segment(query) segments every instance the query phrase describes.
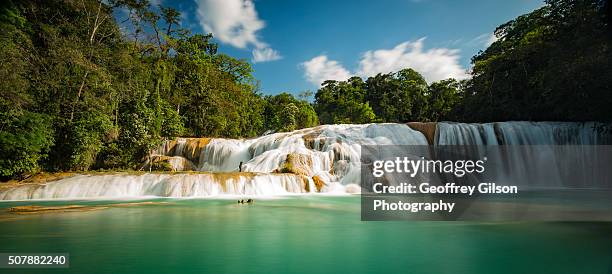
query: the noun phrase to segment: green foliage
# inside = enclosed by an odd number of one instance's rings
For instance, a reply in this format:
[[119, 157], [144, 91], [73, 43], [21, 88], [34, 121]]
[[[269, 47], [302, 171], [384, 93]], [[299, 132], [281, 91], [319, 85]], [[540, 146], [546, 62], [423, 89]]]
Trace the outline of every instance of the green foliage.
[[[0, 3], [0, 117], [0, 177], [5, 178], [39, 170], [87, 170], [93, 168], [135, 168], [164, 138], [176, 136], [251, 137], [267, 131], [288, 131], [325, 123], [354, 123], [456, 120], [465, 121], [530, 120], [610, 120], [609, 107], [612, 103], [610, 63], [612, 56], [612, 28], [605, 13], [606, 1], [592, 0], [547, 0], [545, 6], [501, 25], [494, 33], [499, 39], [484, 51], [473, 57], [472, 79], [460, 82], [450, 79], [428, 84], [419, 73], [409, 68], [393, 73], [375, 75], [365, 80], [355, 76], [344, 81], [325, 81], [314, 97], [314, 104], [309, 103], [312, 92], [302, 92], [297, 99], [288, 93], [265, 97], [260, 94], [249, 63], [220, 53], [212, 35], [192, 34], [179, 26], [180, 13], [172, 8], [152, 7], [146, 0], [66, 0], [50, 1], [36, 0], [10, 1]], [[113, 12], [120, 8], [127, 12]]]
[[100, 115], [93, 113], [88, 113], [81, 116], [70, 128], [71, 132], [69, 133], [70, 139], [68, 141], [71, 145], [70, 147], [72, 151], [68, 163], [72, 170], [88, 170], [95, 162], [98, 154], [102, 148], [110, 133], [112, 125], [107, 115]]
[[463, 98], [463, 89], [461, 83], [454, 79], [448, 79], [432, 83], [428, 88], [427, 96], [425, 98], [426, 102], [423, 117], [430, 121], [439, 121], [449, 116], [450, 114], [459, 104]]
[[366, 82], [367, 91], [366, 100], [369, 102], [377, 116], [384, 121], [389, 122], [401, 122], [422, 120], [424, 118], [422, 115], [425, 103], [424, 99], [427, 88], [427, 83], [421, 75], [412, 69], [403, 69], [396, 73], [388, 74], [379, 74], [373, 77], [368, 78]]
[[345, 81], [333, 81], [329, 80], [324, 82], [321, 89], [319, 89], [315, 95], [315, 103], [314, 107], [322, 124], [341, 123], [368, 123], [376, 121], [376, 116], [366, 99], [366, 86], [362, 79], [358, 77], [353, 77]]
[[297, 124], [296, 115], [297, 115], [299, 111], [298, 107], [293, 104], [294, 103], [290, 103], [286, 105], [285, 105], [283, 109], [283, 114], [281, 117], [281, 122], [282, 128], [279, 130], [284, 131], [292, 131], [296, 129]]
[[[495, 31], [497, 41], [472, 58], [473, 67], [471, 79], [459, 82], [453, 79], [444, 80], [428, 85], [418, 73], [411, 69], [405, 69], [396, 73], [380, 74], [363, 81], [356, 77], [341, 82], [328, 81], [316, 92], [315, 107], [322, 123], [365, 123], [375, 121], [392, 122], [453, 120], [471, 122], [482, 122], [516, 120], [610, 121], [609, 107], [612, 103], [611, 85], [612, 81], [612, 28], [609, 17], [606, 13], [607, 1], [595, 0], [546, 0], [545, 6], [501, 25]], [[366, 111], [361, 116], [357, 110], [365, 104], [370, 104], [376, 118]]]
[[[4, 2], [0, 7], [0, 25], [4, 33], [0, 37], [0, 106], [2, 110], [0, 137], [2, 157], [0, 176], [11, 177], [43, 168], [49, 170], [78, 170], [120, 168], [136, 168], [164, 138], [178, 136], [251, 137], [270, 129], [279, 130], [291, 130], [318, 124], [316, 114], [308, 102], [292, 98], [275, 101], [279, 106], [272, 106], [269, 100], [258, 93], [258, 86], [249, 63], [218, 53], [218, 46], [212, 41], [212, 35], [192, 34], [179, 26], [180, 13], [175, 9], [164, 7], [152, 7], [147, 0], [62, 0], [56, 1], [26, 0]], [[265, 117], [264, 112], [273, 108], [273, 117]], [[120, 24], [127, 32], [120, 32]], [[113, 12], [119, 8], [126, 12]], [[276, 123], [266, 125], [267, 120]]]
[[152, 170], [159, 171], [174, 171], [174, 169], [172, 165], [169, 162], [165, 161], [158, 161], [151, 163], [150, 169]]
[[266, 96], [265, 99], [264, 118], [265, 130], [278, 131], [290, 131], [303, 128], [312, 127], [318, 125], [318, 120], [317, 115], [310, 103], [302, 99], [297, 99], [289, 93], [282, 93], [274, 96]]
[[47, 116], [29, 112], [25, 112], [19, 115], [10, 114], [4, 111], [7, 109], [3, 107], [0, 119], [0, 178], [7, 178], [16, 176], [25, 173], [39, 171], [39, 166], [38, 164], [41, 159], [45, 158], [49, 148], [53, 142], [52, 131]]
[[551, 120], [582, 121], [593, 120], [610, 121], [609, 107], [612, 103], [611, 83], [612, 39], [610, 20], [605, 10], [606, 1], [592, 0], [548, 0], [543, 7], [503, 24], [496, 29], [495, 34], [498, 38], [490, 47], [472, 58], [474, 66], [471, 80], [467, 82], [465, 100], [453, 113], [453, 118], [466, 121], [535, 120]]
[[34, 100], [28, 92], [30, 88], [29, 52], [32, 48], [32, 44], [26, 33], [22, 32], [20, 28], [26, 28], [26, 19], [11, 5], [4, 3], [0, 12], [0, 27], [3, 33], [0, 37], [0, 97], [0, 178], [9, 178], [25, 173], [34, 172], [40, 169], [39, 161], [45, 159], [53, 140], [53, 129], [50, 124], [50, 116], [29, 111]]
[[323, 87], [316, 92], [315, 99], [315, 107], [322, 123], [360, 123], [383, 122], [434, 121], [441, 119], [458, 103], [461, 96], [458, 83], [451, 79], [433, 83], [429, 87], [422, 76], [417, 72], [411, 69], [404, 69], [396, 73], [380, 74], [369, 78], [364, 82], [360, 77], [353, 77], [345, 81], [327, 81], [323, 83]]
[[177, 54], [174, 58], [177, 67], [176, 78], [171, 89], [173, 92], [168, 100], [175, 103], [177, 111], [184, 117], [187, 130], [187, 135], [200, 136], [204, 135], [214, 137], [221, 136], [230, 137], [253, 136], [261, 132], [263, 127], [263, 102], [261, 98], [255, 91], [255, 85], [251, 66], [243, 60], [237, 60], [222, 54], [216, 55], [216, 46], [210, 43], [211, 35], [195, 35], [190, 37], [177, 40]]

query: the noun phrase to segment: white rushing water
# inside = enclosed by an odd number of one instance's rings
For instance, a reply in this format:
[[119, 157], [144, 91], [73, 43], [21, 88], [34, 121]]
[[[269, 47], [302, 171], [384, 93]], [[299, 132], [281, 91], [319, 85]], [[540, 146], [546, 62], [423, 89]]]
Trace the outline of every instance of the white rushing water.
[[[473, 145], [482, 146], [474, 150], [489, 151], [488, 161], [495, 164], [495, 171], [488, 170], [492, 181], [504, 184], [520, 185], [524, 188], [554, 188], [575, 187], [588, 188], [604, 186], [609, 184], [608, 173], [607, 169], [600, 166], [593, 166], [589, 163], [605, 163], [609, 160], [600, 157], [607, 155], [606, 148], [595, 148], [591, 145], [607, 145], [612, 144], [612, 134], [609, 127], [599, 123], [589, 122], [580, 123], [568, 122], [501, 122], [481, 124], [451, 123], [439, 123], [436, 145]], [[500, 145], [509, 147], [499, 147]]]
[[281, 170], [289, 154], [298, 155], [306, 160], [303, 167], [306, 177], [318, 176], [327, 182], [336, 182], [342, 185], [358, 184], [360, 159], [361, 145], [428, 145], [425, 137], [420, 132], [413, 130], [404, 124], [371, 124], [367, 125], [329, 125], [295, 131], [287, 133], [278, 133], [264, 136], [259, 138], [246, 140], [214, 139], [202, 150], [199, 163], [196, 164], [198, 171], [238, 171], [241, 162], [243, 162], [243, 171], [260, 172], [272, 172]]
[[[251, 139], [195, 138], [179, 138], [167, 141], [164, 145], [155, 151], [151, 161], [165, 161], [176, 170], [192, 170], [198, 172], [190, 173], [162, 174], [151, 173], [140, 175], [110, 174], [106, 175], [81, 175], [39, 185], [25, 185], [0, 192], [0, 200], [52, 199], [141, 197], [146, 196], [173, 197], [213, 197], [225, 195], [283, 195], [295, 193], [321, 192], [326, 193], [355, 193], [360, 191], [360, 157], [362, 145], [428, 145], [425, 135], [403, 124], [366, 124], [362, 125], [326, 125], [284, 133], [277, 133]], [[568, 144], [577, 145], [610, 144], [610, 134], [596, 130], [594, 123], [558, 123], [508, 122], [479, 124], [437, 123], [434, 145], [551, 145]], [[509, 160], [515, 168], [516, 179], [524, 178], [520, 167], [525, 166], [524, 159], [518, 158]], [[563, 168], [557, 163], [551, 163], [550, 168]]]
[[[155, 152], [158, 158], [166, 161], [177, 170], [192, 169], [205, 173], [167, 174], [78, 176], [40, 185], [27, 185], [0, 192], [0, 200], [93, 198], [104, 197], [108, 198], [153, 196], [168, 197], [206, 197], [228, 195], [283, 195], [293, 193], [321, 192], [326, 193], [359, 193], [360, 161], [361, 144], [380, 145], [427, 145], [427, 141], [421, 133], [401, 124], [367, 124], [365, 125], [326, 125], [284, 133], [276, 133], [252, 139], [230, 139], [180, 138], [167, 142]], [[285, 170], [290, 153], [295, 160], [291, 161], [289, 170]], [[320, 181], [320, 186], [316, 187], [315, 180]], [[238, 172], [242, 161], [242, 172]], [[289, 174], [280, 172], [291, 172], [300, 174]]]
[[603, 131], [602, 124], [591, 122], [578, 123], [574, 122], [535, 122], [518, 121], [514, 122], [502, 122], [478, 124], [474, 123], [458, 123], [446, 122], [438, 123], [438, 133], [435, 143], [438, 145], [587, 145], [610, 144], [611, 136], [610, 132]]
[[224, 195], [245, 195], [249, 196], [264, 195], [281, 195], [305, 193], [305, 182], [301, 177], [291, 174], [243, 174], [239, 176], [232, 174], [155, 174], [151, 173], [142, 175], [79, 175], [54, 182], [40, 185], [33, 184], [11, 189], [0, 193], [0, 200], [51, 199], [82, 198], [133, 198], [153, 196], [162, 197], [204, 197]]

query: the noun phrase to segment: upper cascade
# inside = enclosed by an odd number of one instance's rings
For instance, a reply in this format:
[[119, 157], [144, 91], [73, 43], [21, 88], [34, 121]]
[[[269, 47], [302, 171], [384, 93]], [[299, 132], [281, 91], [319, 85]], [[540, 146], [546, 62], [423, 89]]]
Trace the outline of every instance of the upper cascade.
[[[360, 173], [360, 153], [361, 145], [427, 145], [428, 141], [422, 133], [403, 124], [386, 124], [340, 125], [326, 125], [289, 132], [271, 134], [251, 139], [197, 138], [179, 138], [167, 141], [159, 148], [153, 152], [152, 161], [159, 159], [167, 160], [174, 170], [189, 170], [219, 172], [235, 172], [292, 173], [312, 178], [323, 182], [327, 185], [334, 183], [345, 185], [358, 183]], [[181, 158], [188, 159], [189, 163], [179, 160]]]
[[[445, 122], [436, 123], [380, 124], [346, 125], [326, 125], [289, 132], [271, 134], [251, 139], [193, 138], [179, 138], [165, 142], [163, 146], [155, 151], [156, 159], [165, 159], [176, 170], [190, 170], [214, 172], [235, 172], [290, 173], [306, 177], [330, 189], [359, 183], [361, 145], [368, 145], [537, 145], [541, 146], [570, 145], [591, 145], [612, 143], [612, 134], [606, 129], [607, 125], [591, 122], [580, 123], [570, 122], [499, 122], [482, 124]], [[519, 167], [526, 164], [515, 158], [514, 166]]]
[[612, 135], [609, 125], [593, 122], [538, 122], [517, 121], [513, 122], [500, 122], [479, 124], [475, 123], [464, 123], [442, 122], [438, 123], [437, 134], [435, 140], [435, 145], [603, 145], [612, 144]]

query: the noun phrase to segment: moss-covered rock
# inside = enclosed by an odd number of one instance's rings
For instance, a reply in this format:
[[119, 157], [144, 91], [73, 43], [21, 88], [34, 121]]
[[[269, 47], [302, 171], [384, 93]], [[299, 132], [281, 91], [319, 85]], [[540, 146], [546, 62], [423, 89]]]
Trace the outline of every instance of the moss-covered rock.
[[186, 158], [179, 156], [173, 156], [155, 155], [150, 158], [150, 160], [141, 168], [145, 170], [160, 171], [173, 171], [171, 172], [180, 171], [190, 171], [195, 170], [195, 166], [191, 161]]
[[283, 164], [281, 165], [280, 172], [285, 173], [292, 173], [298, 175], [302, 175], [310, 177], [313, 173], [312, 166], [313, 161], [310, 155], [295, 153], [289, 153], [286, 158]]

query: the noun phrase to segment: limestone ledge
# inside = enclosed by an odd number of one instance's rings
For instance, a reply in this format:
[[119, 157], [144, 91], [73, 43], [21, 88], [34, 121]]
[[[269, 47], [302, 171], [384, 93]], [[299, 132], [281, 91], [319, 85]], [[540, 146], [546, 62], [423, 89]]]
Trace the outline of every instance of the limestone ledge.
[[155, 205], [165, 205], [169, 202], [156, 202], [148, 201], [146, 202], [140, 202], [122, 203], [99, 205], [94, 205], [90, 206], [84, 205], [73, 205], [51, 206], [44, 206], [32, 205], [18, 206], [12, 207], [7, 209], [6, 212], [11, 214], [24, 215], [37, 214], [54, 213], [81, 212], [106, 209], [113, 207], [128, 207], [132, 206]]

